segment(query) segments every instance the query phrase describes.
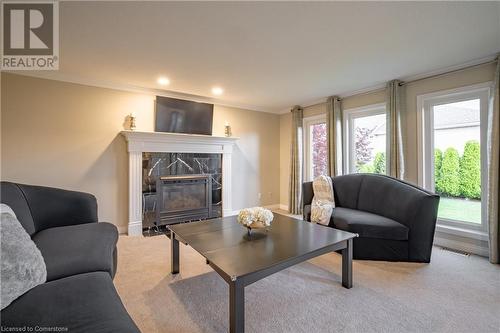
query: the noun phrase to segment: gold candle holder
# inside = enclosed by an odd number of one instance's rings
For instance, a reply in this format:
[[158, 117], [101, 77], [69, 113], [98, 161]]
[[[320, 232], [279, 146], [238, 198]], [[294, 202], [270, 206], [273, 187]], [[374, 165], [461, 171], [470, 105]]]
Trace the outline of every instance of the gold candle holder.
[[225, 137], [230, 137], [232, 136], [231, 127], [228, 122], [225, 123], [225, 127], [224, 134], [225, 132]]
[[134, 113], [130, 113], [129, 115], [130, 129], [132, 131], [134, 131], [136, 128], [136, 117]]

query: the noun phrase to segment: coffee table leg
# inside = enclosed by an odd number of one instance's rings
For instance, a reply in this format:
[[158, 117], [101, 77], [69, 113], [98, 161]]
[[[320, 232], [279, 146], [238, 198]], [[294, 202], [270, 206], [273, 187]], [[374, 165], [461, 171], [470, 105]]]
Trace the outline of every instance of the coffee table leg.
[[229, 306], [230, 318], [230, 333], [240, 333], [244, 332], [244, 287], [241, 281], [236, 280], [231, 282], [230, 285]]
[[346, 240], [347, 244], [347, 248], [342, 249], [342, 285], [346, 288], [352, 288], [352, 268], [353, 246], [353, 239]]
[[179, 273], [179, 242], [175, 237], [175, 235], [172, 231], [171, 236], [171, 274], [175, 274]]

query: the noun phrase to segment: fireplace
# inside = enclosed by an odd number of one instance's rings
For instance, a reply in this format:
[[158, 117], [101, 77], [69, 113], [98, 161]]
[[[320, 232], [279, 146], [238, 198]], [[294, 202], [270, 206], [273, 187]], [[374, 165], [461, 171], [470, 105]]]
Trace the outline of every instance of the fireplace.
[[177, 223], [221, 217], [222, 213], [222, 154], [196, 153], [164, 153], [144, 152], [143, 157], [142, 197], [143, 203], [143, 221], [142, 225], [144, 232], [162, 226]]
[[207, 219], [212, 216], [212, 179], [210, 174], [199, 174], [197, 175], [181, 175], [160, 177], [156, 186], [157, 195], [156, 206], [156, 220], [159, 225], [171, 224], [188, 221]]
[[[144, 229], [153, 226], [156, 221], [156, 190], [157, 180], [163, 176], [178, 175], [182, 172], [186, 174], [210, 174], [212, 178], [212, 217], [219, 216], [227, 216], [233, 214], [232, 205], [231, 183], [232, 177], [232, 157], [233, 147], [239, 138], [233, 137], [223, 137], [203, 135], [191, 135], [171, 133], [128, 131], [120, 132], [126, 138], [129, 157], [129, 177], [128, 194], [129, 202], [128, 235], [142, 235]], [[190, 166], [189, 168], [175, 158], [175, 154]], [[149, 162], [145, 155], [158, 156], [158, 159], [151, 158]], [[168, 169], [167, 168], [173, 161], [178, 161]], [[158, 163], [159, 158], [164, 159]], [[205, 166], [209, 167], [208, 172]]]

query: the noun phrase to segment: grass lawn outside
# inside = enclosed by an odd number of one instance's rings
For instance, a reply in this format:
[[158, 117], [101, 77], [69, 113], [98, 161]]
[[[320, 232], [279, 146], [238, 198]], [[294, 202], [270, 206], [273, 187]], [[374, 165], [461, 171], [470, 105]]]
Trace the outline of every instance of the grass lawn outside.
[[482, 223], [481, 222], [481, 202], [476, 200], [468, 200], [457, 198], [441, 197], [439, 205], [438, 216], [440, 218], [470, 222], [478, 224]]

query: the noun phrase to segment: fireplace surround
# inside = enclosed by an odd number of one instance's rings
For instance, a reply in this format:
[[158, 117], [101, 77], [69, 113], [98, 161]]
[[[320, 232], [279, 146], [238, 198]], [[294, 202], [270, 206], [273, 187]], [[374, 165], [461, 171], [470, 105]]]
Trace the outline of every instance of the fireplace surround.
[[233, 146], [239, 138], [169, 133], [153, 132], [121, 131], [127, 142], [127, 148], [129, 156], [129, 184], [128, 188], [129, 200], [129, 210], [128, 235], [142, 235], [143, 225], [143, 153], [185, 153], [208, 154], [221, 154], [222, 158], [222, 187], [221, 194], [222, 216], [228, 216], [233, 213], [232, 204], [232, 154]]

